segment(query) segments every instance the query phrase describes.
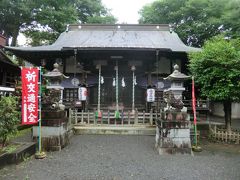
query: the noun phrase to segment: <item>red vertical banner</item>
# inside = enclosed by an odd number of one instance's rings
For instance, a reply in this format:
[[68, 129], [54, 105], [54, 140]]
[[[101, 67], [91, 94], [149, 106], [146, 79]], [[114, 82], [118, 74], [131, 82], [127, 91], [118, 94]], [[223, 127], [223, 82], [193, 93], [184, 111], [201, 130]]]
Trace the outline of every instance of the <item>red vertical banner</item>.
[[194, 124], [195, 126], [197, 122], [196, 115], [196, 103], [195, 92], [194, 77], [192, 77], [192, 105], [194, 117]]
[[36, 124], [38, 121], [38, 87], [39, 73], [39, 69], [37, 68], [22, 68], [21, 72], [22, 86], [22, 124]]

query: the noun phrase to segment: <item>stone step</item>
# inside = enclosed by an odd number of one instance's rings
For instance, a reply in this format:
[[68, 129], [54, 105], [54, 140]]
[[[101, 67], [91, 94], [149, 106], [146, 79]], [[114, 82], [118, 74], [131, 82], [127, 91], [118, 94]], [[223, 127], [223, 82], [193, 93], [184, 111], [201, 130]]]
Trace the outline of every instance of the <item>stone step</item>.
[[156, 127], [152, 126], [134, 126], [108, 125], [74, 125], [73, 129], [74, 129], [75, 134], [94, 134], [98, 135], [102, 134], [102, 135], [106, 134], [127, 135], [155, 135], [156, 133]]

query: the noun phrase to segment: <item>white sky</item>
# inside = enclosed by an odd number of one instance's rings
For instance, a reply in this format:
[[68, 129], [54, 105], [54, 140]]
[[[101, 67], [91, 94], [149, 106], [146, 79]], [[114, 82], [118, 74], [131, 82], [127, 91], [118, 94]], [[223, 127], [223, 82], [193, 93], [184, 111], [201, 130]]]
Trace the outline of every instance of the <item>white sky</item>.
[[139, 17], [140, 19], [138, 12], [143, 6], [150, 3], [154, 1], [155, 0], [102, 0], [102, 3], [109, 9], [111, 9], [111, 13], [118, 19], [118, 23], [124, 23], [133, 24], [137, 24], [138, 22]]

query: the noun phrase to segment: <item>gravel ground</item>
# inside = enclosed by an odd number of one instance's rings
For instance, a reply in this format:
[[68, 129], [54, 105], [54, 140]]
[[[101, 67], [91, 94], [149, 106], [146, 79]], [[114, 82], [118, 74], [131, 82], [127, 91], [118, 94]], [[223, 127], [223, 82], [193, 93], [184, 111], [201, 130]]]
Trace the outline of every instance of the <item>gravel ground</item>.
[[240, 153], [213, 152], [205, 150], [194, 156], [187, 155], [161, 156], [154, 150], [154, 136], [140, 136], [94, 135], [78, 135], [71, 138], [71, 144], [59, 152], [48, 153], [47, 158], [42, 160], [30, 159], [18, 165], [10, 166], [0, 170], [0, 179], [7, 180], [22, 180], [26, 179], [35, 180], [93, 180], [97, 179], [116, 180], [126, 180], [130, 179], [137, 180], [158, 180], [162, 179], [167, 180], [189, 180], [193, 179], [206, 180], [214, 179], [219, 180], [240, 180]]

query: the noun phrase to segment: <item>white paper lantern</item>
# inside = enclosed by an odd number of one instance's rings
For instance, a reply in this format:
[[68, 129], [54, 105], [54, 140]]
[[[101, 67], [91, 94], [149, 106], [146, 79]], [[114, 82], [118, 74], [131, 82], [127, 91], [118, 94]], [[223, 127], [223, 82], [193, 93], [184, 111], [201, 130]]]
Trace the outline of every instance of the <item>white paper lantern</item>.
[[154, 102], [155, 100], [155, 89], [147, 89], [147, 102]]
[[86, 101], [87, 99], [87, 88], [85, 87], [80, 87], [79, 90], [79, 100], [82, 101]]

